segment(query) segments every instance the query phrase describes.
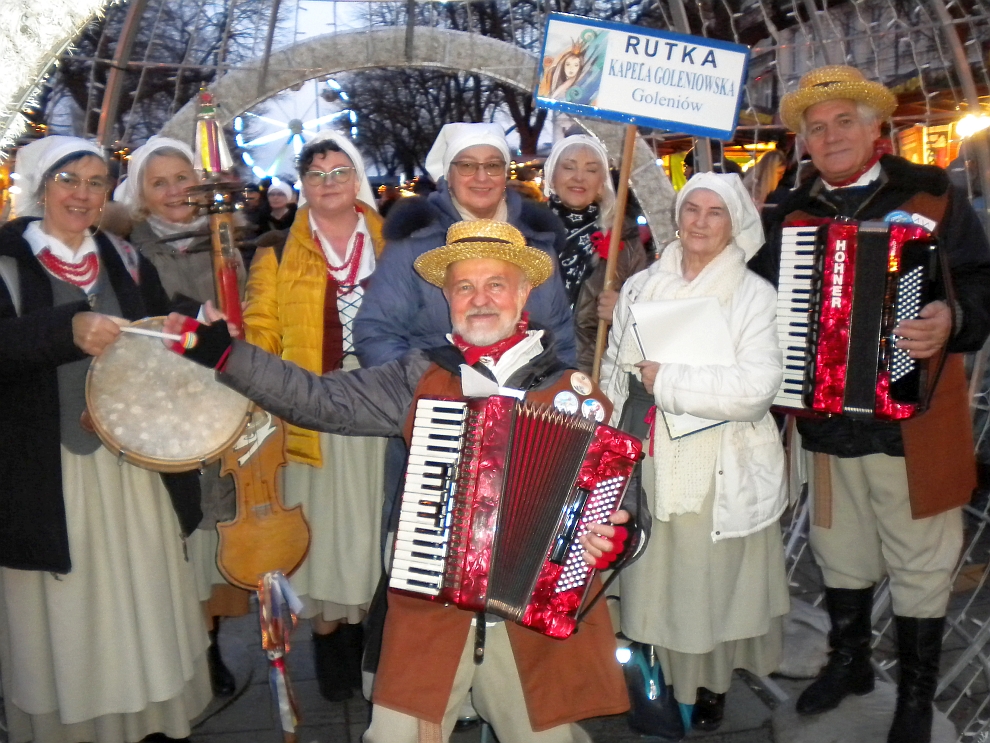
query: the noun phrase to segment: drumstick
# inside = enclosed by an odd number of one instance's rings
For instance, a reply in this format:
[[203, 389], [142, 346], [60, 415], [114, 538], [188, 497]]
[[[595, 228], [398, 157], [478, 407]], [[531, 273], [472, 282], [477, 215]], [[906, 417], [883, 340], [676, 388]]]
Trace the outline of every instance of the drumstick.
[[196, 344], [198, 339], [195, 333], [191, 332], [185, 332], [181, 334], [172, 334], [141, 328], [129, 326], [122, 326], [120, 331], [134, 334], [160, 338], [173, 341], [180, 342], [185, 349], [193, 348]]

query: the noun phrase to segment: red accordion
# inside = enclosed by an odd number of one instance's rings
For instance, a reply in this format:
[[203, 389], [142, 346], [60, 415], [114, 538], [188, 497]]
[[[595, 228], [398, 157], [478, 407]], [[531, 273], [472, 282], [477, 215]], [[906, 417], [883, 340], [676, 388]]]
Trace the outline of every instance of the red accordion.
[[500, 395], [487, 398], [454, 399], [425, 397], [418, 400], [389, 582], [389, 589], [453, 604], [468, 611], [491, 613], [555, 638], [566, 638], [574, 631], [594, 570], [583, 561], [579, 539], [593, 523], [604, 523], [620, 504], [634, 466], [641, 456], [641, 442], [625, 433], [587, 419]]
[[946, 296], [936, 239], [924, 228], [911, 223], [861, 222], [846, 220], [813, 219], [784, 225], [778, 293], [778, 334], [784, 357], [784, 381], [773, 404], [785, 408], [882, 420], [902, 420], [922, 412], [927, 406], [941, 363], [941, 357], [924, 361], [913, 360], [906, 351], [896, 348], [893, 330], [900, 320], [915, 319], [923, 306], [935, 298]]

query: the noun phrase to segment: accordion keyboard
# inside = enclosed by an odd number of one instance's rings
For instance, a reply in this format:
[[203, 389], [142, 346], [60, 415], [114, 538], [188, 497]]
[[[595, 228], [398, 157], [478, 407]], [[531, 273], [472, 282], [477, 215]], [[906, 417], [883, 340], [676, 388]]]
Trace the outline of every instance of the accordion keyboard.
[[417, 405], [413, 437], [411, 442], [391, 572], [389, 587], [435, 596], [439, 594], [443, 582], [444, 560], [450, 545], [450, 505], [448, 495], [454, 487], [460, 458], [461, 440], [464, 434], [467, 407], [465, 402], [421, 399]]
[[809, 322], [809, 313], [815, 276], [815, 238], [818, 226], [784, 227], [782, 236], [780, 268], [778, 285], [777, 316], [778, 340], [783, 354], [784, 372], [783, 383], [772, 404], [795, 409], [805, 407], [802, 397], [807, 363], [806, 350], [809, 346], [811, 328]]

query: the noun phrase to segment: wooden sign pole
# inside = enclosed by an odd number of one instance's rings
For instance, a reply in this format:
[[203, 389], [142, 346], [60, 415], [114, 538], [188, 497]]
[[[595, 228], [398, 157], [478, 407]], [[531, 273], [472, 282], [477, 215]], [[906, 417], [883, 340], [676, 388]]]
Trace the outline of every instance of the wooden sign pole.
[[[624, 222], [629, 183], [633, 160], [634, 149], [637, 133], [637, 125], [629, 124], [626, 129], [620, 172], [609, 245], [604, 286], [604, 291], [615, 290], [615, 280], [617, 269], [617, 262], [622, 230]], [[605, 349], [610, 322], [599, 319], [592, 373], [593, 380], [597, 383], [600, 378], [601, 362]]]

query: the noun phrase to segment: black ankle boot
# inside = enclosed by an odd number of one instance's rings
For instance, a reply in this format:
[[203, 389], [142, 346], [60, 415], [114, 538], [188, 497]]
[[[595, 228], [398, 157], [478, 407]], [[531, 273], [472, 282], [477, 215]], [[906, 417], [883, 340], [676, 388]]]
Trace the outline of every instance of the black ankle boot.
[[888, 743], [930, 743], [933, 717], [933, 702], [937, 685], [942, 638], [945, 617], [924, 619], [895, 616], [899, 663], [899, 676], [897, 702], [894, 719], [887, 738]]
[[704, 731], [714, 731], [719, 728], [723, 720], [726, 697], [724, 693], [715, 693], [704, 687], [698, 687], [697, 696], [692, 712], [691, 724], [692, 728]]
[[864, 695], [874, 690], [874, 675], [870, 662], [871, 618], [873, 587], [863, 589], [847, 589], [825, 588], [826, 606], [831, 620], [829, 661], [817, 678], [800, 696], [796, 705], [797, 712], [802, 715], [817, 714], [833, 709], [849, 694]]
[[223, 662], [218, 644], [219, 618], [214, 618], [214, 629], [209, 631], [210, 644], [207, 651], [208, 666], [211, 686], [214, 695], [220, 697], [228, 697], [234, 694], [236, 687], [235, 677]]
[[363, 625], [359, 624], [342, 624], [338, 631], [342, 636], [344, 673], [351, 687], [359, 691], [363, 688], [362, 664], [364, 636]]
[[345, 700], [353, 696], [351, 685], [346, 668], [346, 638], [341, 628], [329, 634], [322, 635], [314, 633], [312, 637], [313, 641], [315, 669], [319, 690], [322, 696], [329, 701], [337, 702]]

